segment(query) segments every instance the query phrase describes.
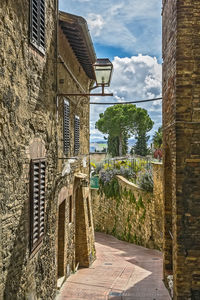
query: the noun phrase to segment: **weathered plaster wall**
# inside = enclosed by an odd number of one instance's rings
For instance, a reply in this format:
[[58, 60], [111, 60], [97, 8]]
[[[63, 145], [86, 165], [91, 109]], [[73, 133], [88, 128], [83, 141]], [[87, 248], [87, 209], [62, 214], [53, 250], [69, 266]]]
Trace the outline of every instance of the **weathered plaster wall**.
[[[63, 149], [63, 100], [66, 99], [69, 101], [70, 109], [70, 150], [67, 157], [74, 157], [74, 116], [76, 115], [80, 117], [80, 149], [79, 154], [76, 158], [76, 161], [74, 165], [82, 165], [83, 168], [82, 171], [88, 174], [89, 170], [89, 98], [81, 96], [74, 97], [71, 96], [59, 97], [58, 110], [58, 129], [59, 148], [58, 153], [61, 158], [64, 156]], [[61, 59], [58, 65], [58, 94], [69, 93], [81, 93], [88, 91], [91, 81], [86, 75], [73, 52], [67, 40], [60, 27], [59, 28], [59, 56]], [[59, 166], [59, 171], [61, 171], [64, 163], [61, 159]], [[79, 82], [78, 86], [75, 80], [74, 82], [73, 76]], [[60, 63], [63, 61], [65, 63]]]
[[107, 199], [103, 196], [99, 195], [97, 189], [93, 189], [91, 190], [95, 230], [105, 232], [116, 236], [121, 239], [141, 245], [152, 248], [162, 249], [163, 241], [163, 196], [162, 181], [163, 177], [162, 174], [163, 170], [161, 164], [153, 164], [154, 180], [154, 192], [152, 193], [146, 192], [124, 178], [120, 176], [117, 176], [123, 196], [120, 200], [112, 199]]
[[[81, 182], [84, 177], [89, 182], [89, 98], [80, 96], [76, 97], [67, 96], [58, 98], [57, 126], [58, 150], [58, 155], [59, 159], [57, 172], [63, 176], [63, 184], [66, 186], [72, 186], [71, 192], [74, 210], [74, 220], [68, 227], [68, 223], [66, 219], [67, 226], [66, 233], [66, 261], [68, 261], [68, 269], [74, 270], [78, 262], [80, 266], [88, 266], [95, 260], [94, 234], [93, 223], [89, 227], [88, 218], [88, 208], [86, 203], [86, 199], [89, 198], [90, 212], [92, 219], [91, 204], [91, 200], [89, 188], [83, 187]], [[78, 93], [89, 92], [88, 89], [91, 83], [91, 81], [86, 75], [73, 52], [67, 40], [60, 27], [59, 28], [58, 40], [59, 44], [59, 61], [63, 63], [58, 63], [58, 94], [69, 93]], [[64, 99], [68, 99], [70, 110], [70, 148], [69, 153], [65, 156], [63, 149], [63, 103]], [[80, 119], [80, 150], [78, 155], [74, 156], [74, 117], [76, 114]], [[79, 255], [82, 259], [81, 263], [76, 256], [76, 249], [83, 256]], [[79, 236], [76, 235], [77, 227], [81, 227], [78, 233]], [[66, 199], [69, 199], [70, 195], [66, 195]], [[82, 175], [76, 175], [82, 172]]]
[[199, 183], [200, 175], [200, 87], [199, 83], [200, 77], [199, 65], [200, 59], [200, 38], [199, 34], [200, 28], [199, 18], [200, 2], [191, 0], [175, 1], [165, 0], [163, 6], [163, 109], [164, 159], [165, 180], [164, 187], [165, 217], [164, 273], [166, 277], [169, 272], [173, 273], [174, 281], [174, 299], [200, 299], [200, 223], [199, 221], [200, 211], [199, 203], [200, 195]]

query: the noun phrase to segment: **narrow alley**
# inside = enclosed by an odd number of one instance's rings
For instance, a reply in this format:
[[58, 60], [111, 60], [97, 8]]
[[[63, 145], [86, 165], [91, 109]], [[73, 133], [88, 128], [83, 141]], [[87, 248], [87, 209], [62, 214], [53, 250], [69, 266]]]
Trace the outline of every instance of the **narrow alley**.
[[170, 299], [169, 295], [162, 281], [162, 256], [161, 252], [134, 245], [126, 242], [120, 241], [113, 237], [102, 233], [96, 233], [96, 245], [97, 259], [90, 268], [85, 268], [81, 269], [75, 274], [69, 277], [61, 289], [60, 295], [57, 298], [57, 300], [63, 300], [68, 299], [72, 300], [89, 299], [99, 300], [107, 299], [120, 300], [118, 299], [135, 300], [149, 300], [153, 299], [165, 300]]

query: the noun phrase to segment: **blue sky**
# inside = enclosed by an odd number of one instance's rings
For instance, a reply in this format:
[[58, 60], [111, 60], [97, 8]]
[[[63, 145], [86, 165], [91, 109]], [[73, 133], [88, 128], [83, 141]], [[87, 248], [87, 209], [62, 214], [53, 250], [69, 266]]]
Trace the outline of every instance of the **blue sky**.
[[[161, 77], [162, 73], [161, 66], [161, 0], [103, 0], [99, 1], [95, 0], [60, 0], [59, 6], [61, 10], [84, 17], [87, 21], [94, 47], [98, 58], [107, 57], [113, 62], [114, 70], [111, 86], [106, 91], [115, 93], [113, 98], [107, 97], [92, 97], [90, 101], [107, 102], [118, 102], [153, 98], [161, 96]], [[155, 123], [153, 128], [149, 134], [151, 135], [162, 124], [162, 105], [161, 101], [157, 101], [138, 105], [148, 110], [149, 115]], [[91, 112], [90, 126], [91, 132], [91, 141], [95, 141], [102, 140], [103, 135], [99, 131], [95, 129], [95, 122], [97, 121], [99, 114], [105, 110], [107, 106], [97, 106], [91, 105]]]

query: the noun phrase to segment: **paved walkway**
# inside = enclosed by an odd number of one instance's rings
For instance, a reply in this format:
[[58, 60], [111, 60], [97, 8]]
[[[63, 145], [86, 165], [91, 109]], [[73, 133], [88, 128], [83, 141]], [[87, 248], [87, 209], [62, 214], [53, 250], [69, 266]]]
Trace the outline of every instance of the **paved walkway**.
[[161, 300], [169, 300], [170, 298], [168, 293], [162, 281], [162, 255], [159, 251], [147, 249], [143, 247], [138, 246], [126, 242], [120, 241], [113, 237], [102, 233], [96, 233], [96, 243], [97, 259], [90, 268], [81, 269], [75, 274], [70, 276], [63, 286], [58, 300], [78, 300], [83, 299], [102, 300], [106, 299], [119, 300], [148, 300], [152, 299]]

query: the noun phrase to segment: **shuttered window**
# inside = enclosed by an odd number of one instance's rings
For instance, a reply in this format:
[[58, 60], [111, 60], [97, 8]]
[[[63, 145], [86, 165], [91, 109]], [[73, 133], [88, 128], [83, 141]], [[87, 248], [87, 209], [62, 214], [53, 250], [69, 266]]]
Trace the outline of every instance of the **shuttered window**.
[[32, 252], [38, 245], [42, 240], [44, 233], [44, 228], [45, 206], [45, 180], [46, 164], [44, 159], [39, 159], [31, 161], [30, 178], [30, 222], [30, 246]]
[[80, 120], [78, 116], [75, 116], [74, 121], [74, 154], [77, 155], [78, 155], [80, 147]]
[[30, 10], [30, 39], [32, 44], [43, 53], [44, 53], [45, 45], [45, 0], [30, 0], [31, 9]]
[[69, 102], [66, 100], [64, 100], [63, 118], [63, 133], [64, 149], [64, 153], [67, 155], [69, 153], [70, 147], [70, 113]]

